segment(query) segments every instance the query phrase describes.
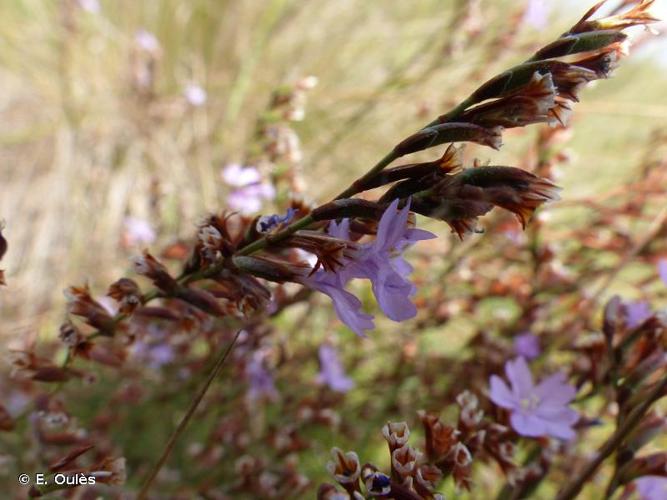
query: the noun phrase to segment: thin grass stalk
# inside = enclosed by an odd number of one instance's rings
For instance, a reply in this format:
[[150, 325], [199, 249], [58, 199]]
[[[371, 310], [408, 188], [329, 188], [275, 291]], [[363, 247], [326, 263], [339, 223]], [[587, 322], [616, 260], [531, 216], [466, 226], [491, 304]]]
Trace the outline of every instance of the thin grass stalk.
[[209, 376], [199, 392], [191, 402], [184, 416], [170, 437], [159, 459], [151, 470], [138, 495], [137, 500], [146, 500], [150, 488], [157, 475], [168, 459], [178, 439], [183, 433], [206, 393], [221, 370], [227, 358], [231, 352], [242, 330], [238, 329], [231, 342], [221, 352]]

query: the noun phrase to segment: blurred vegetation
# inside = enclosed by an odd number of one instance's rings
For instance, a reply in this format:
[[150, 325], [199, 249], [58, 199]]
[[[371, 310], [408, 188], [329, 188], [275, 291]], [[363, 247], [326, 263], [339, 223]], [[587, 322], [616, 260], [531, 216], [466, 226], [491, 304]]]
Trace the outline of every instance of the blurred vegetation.
[[[197, 220], [221, 206], [226, 192], [218, 172], [226, 162], [247, 160], [256, 122], [274, 89], [305, 75], [316, 75], [320, 82], [310, 95], [307, 119], [298, 126], [304, 152], [303, 171], [309, 186], [306, 198], [314, 201], [332, 193], [381, 155], [397, 137], [403, 137], [421, 123], [424, 110], [435, 113], [456, 102], [484, 79], [522, 58], [538, 43], [557, 34], [580, 13], [555, 11], [548, 29], [538, 33], [532, 26], [516, 24], [525, 6], [512, 1], [483, 1], [467, 20], [468, 1], [415, 0], [411, 1], [225, 1], [211, 0], [138, 2], [121, 0], [100, 3], [100, 12], [85, 11], [76, 0], [13, 0], [0, 5], [0, 71], [2, 82], [0, 136], [3, 191], [0, 207], [11, 249], [6, 258], [13, 291], [2, 296], [3, 328], [17, 332], [43, 323], [39, 320], [51, 318], [52, 302], [60, 303], [63, 284], [90, 279], [93, 289], [125, 269], [128, 253], [118, 245], [126, 215], [148, 218], [159, 230], [160, 244], [190, 234]], [[629, 166], [640, 152], [637, 144], [667, 116], [664, 88], [667, 73], [651, 60], [625, 63], [613, 80], [586, 92], [585, 102], [577, 109], [574, 164], [562, 181], [568, 196], [581, 195], [632, 176]], [[154, 96], [139, 98], [132, 88], [132, 57], [139, 29], [153, 33], [162, 47], [155, 71]], [[190, 81], [202, 86], [209, 95], [205, 106], [195, 109], [184, 100], [183, 90]], [[521, 132], [493, 160], [511, 165], [527, 137]]]
[[[10, 249], [2, 263], [10, 286], [0, 290], [0, 343], [24, 345], [18, 338], [54, 337], [64, 314], [62, 290], [67, 284], [88, 282], [97, 296], [129, 268], [129, 258], [142, 248], [123, 243], [124, 221], [128, 215], [148, 220], [158, 231], [154, 249], [191, 236], [202, 217], [223, 207], [228, 188], [219, 177], [223, 166], [232, 162], [251, 164], [257, 149], [256, 126], [276, 88], [312, 74], [320, 83], [309, 93], [306, 118], [295, 127], [301, 141], [306, 201], [325, 200], [382, 156], [392, 144], [466, 96], [477, 85], [558, 35], [580, 15], [583, 9], [553, 10], [548, 27], [540, 31], [520, 21], [526, 5], [514, 0], [375, 0], [209, 0], [101, 0], [99, 12], [86, 10], [75, 0], [13, 0], [0, 3], [0, 177], [3, 189], [0, 208]], [[651, 134], [667, 121], [667, 70], [652, 58], [627, 59], [613, 78], [585, 91], [584, 102], [576, 107], [570, 161], [559, 180], [565, 203], [632, 181]], [[370, 461], [384, 456], [385, 444], [378, 435], [383, 420], [414, 417], [382, 411], [401, 409], [401, 397], [433, 406], [432, 397], [450, 384], [446, 372], [429, 394], [420, 394], [419, 379], [406, 371], [399, 387], [372, 387], [397, 345], [412, 343], [411, 331], [381, 321], [377, 331], [363, 344], [341, 327], [346, 364], [354, 365], [357, 387], [346, 398], [340, 417], [368, 415], [373, 419], [352, 445]], [[131, 465], [153, 462], [173, 422], [162, 415], [179, 415], [200, 379], [195, 376], [185, 387], [163, 387], [163, 377], [145, 381], [145, 390], [153, 396], [144, 415], [131, 407], [115, 439]], [[465, 343], [476, 328], [519, 313], [514, 302], [491, 297], [475, 314], [463, 314], [443, 327], [426, 328], [417, 341], [419, 352], [470, 355]], [[305, 307], [297, 307], [289, 318], [276, 320], [277, 331], [292, 344], [315, 350], [330, 322]], [[71, 411], [87, 422], [115, 401], [110, 397], [126, 383], [100, 371], [100, 380], [110, 388], [102, 393], [97, 386], [80, 387]], [[467, 155], [498, 164], [521, 165], [537, 131], [508, 132], [501, 152], [468, 147]], [[300, 471], [316, 483], [327, 476], [324, 467], [330, 446], [346, 444], [342, 435], [313, 430], [312, 446], [300, 456]], [[160, 45], [152, 87], [142, 94], [135, 87], [138, 31], [152, 32]], [[216, 394], [220, 407], [188, 431], [190, 443], [208, 439], [210, 423], [233, 410], [226, 402], [235, 398]], [[187, 442], [180, 443], [170, 467], [183, 473], [181, 482], [216, 472], [187, 470]], [[554, 213], [554, 230], [567, 228], [573, 220], [591, 216], [586, 210], [565, 208]], [[199, 84], [208, 94], [203, 106], [192, 106], [183, 95], [188, 84]], [[281, 423], [281, 407], [267, 408], [249, 427], [261, 428], [267, 422]], [[317, 375], [317, 363], [311, 358], [299, 374], [305, 378]], [[611, 290], [622, 289], [639, 275], [631, 269]], [[436, 249], [448, 251], [458, 244], [447, 238]], [[447, 236], [445, 225], [429, 224], [428, 229]], [[177, 378], [177, 368], [164, 370], [164, 379]], [[494, 477], [482, 477], [482, 486], [493, 487]]]

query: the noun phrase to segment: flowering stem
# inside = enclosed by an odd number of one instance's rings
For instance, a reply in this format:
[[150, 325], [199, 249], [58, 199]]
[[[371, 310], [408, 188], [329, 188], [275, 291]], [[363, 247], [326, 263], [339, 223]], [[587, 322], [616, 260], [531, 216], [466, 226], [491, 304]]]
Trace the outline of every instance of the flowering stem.
[[314, 218], [310, 215], [302, 218], [273, 235], [263, 237], [237, 251], [237, 255], [248, 255], [265, 248], [270, 244], [281, 241], [292, 235], [294, 233], [299, 230], [307, 227], [314, 222]]
[[422, 128], [428, 128], [454, 119], [469, 107], [477, 102], [477, 99], [471, 95], [466, 99], [450, 111], [434, 120]]
[[168, 458], [177, 440], [184, 431], [197, 408], [214, 380], [219, 373], [239, 336], [242, 330], [239, 329], [227, 347], [222, 350], [209, 376], [199, 392], [191, 402], [186, 413], [179, 423], [177, 427], [170, 437], [158, 461], [151, 470], [137, 497], [137, 500], [145, 500], [151, 485]]
[[360, 192], [360, 187], [365, 185], [366, 181], [372, 178], [400, 156], [393, 150], [392, 150], [364, 175], [355, 181], [346, 189], [336, 196], [335, 200], [346, 198], [348, 198]]
[[[311, 214], [298, 220], [275, 234], [266, 236], [251, 243], [238, 251], [236, 255], [249, 255], [265, 248], [269, 245], [283, 240], [287, 238], [297, 231], [308, 227], [315, 221]], [[345, 190], [336, 196], [335, 200], [347, 198], [359, 192], [359, 186], [363, 185], [368, 179], [370, 179], [396, 159], [398, 156], [393, 150], [388, 154], [366, 173]]]
[[579, 493], [586, 482], [590, 479], [597, 469], [622, 443], [627, 436], [642, 419], [653, 403], [662, 397], [667, 389], [667, 376], [665, 376], [651, 391], [643, 402], [635, 408], [628, 416], [621, 426], [617, 428], [616, 432], [609, 438], [599, 450], [595, 458], [588, 463], [584, 468], [557, 496], [555, 500], [569, 500], [575, 498]]

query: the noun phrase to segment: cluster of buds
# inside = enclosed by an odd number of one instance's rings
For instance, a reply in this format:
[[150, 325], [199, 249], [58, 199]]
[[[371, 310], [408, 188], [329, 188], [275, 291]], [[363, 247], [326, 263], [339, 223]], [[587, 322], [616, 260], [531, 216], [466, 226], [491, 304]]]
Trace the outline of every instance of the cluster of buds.
[[122, 278], [111, 284], [106, 295], [114, 299], [118, 304], [118, 309], [121, 314], [131, 314], [142, 302], [142, 295], [139, 286], [134, 280], [127, 278]]
[[[574, 348], [585, 355], [585, 362], [579, 363], [582, 384], [589, 382], [591, 393], [605, 390], [613, 393], [617, 407], [617, 421], [619, 426], [628, 419], [637, 406], [652, 396], [657, 399], [667, 395], [667, 390], [663, 389], [661, 393], [655, 394], [655, 390], [665, 386], [664, 380], [667, 375], [667, 355], [664, 350], [667, 345], [667, 323], [662, 315], [649, 312], [641, 317], [633, 318], [630, 305], [622, 302], [619, 297], [614, 297], [606, 305], [603, 318], [602, 332], [586, 339]], [[664, 433], [667, 423], [665, 418], [654, 413], [647, 413], [637, 426], [620, 444], [617, 452], [616, 469], [607, 491], [610, 495], [617, 489], [643, 476], [667, 476], [667, 455], [664, 451], [642, 456], [636, 456], [637, 452], [657, 435]]]
[[[626, 35], [620, 30], [630, 26], [647, 24], [657, 20], [646, 13], [652, 1], [643, 1], [628, 13], [596, 21], [588, 21], [602, 3], [593, 8], [571, 29], [554, 42], [537, 51], [529, 60], [489, 80], [453, 111], [441, 116], [397, 145], [392, 152], [395, 158], [443, 144], [463, 141], [476, 143], [499, 149], [503, 128], [522, 127], [534, 123], [567, 124], [573, 103], [579, 101], [579, 93], [586, 83], [609, 76], [620, 57], [626, 53]], [[536, 209], [545, 202], [558, 199], [556, 187], [549, 181], [512, 167], [479, 167], [458, 172], [462, 166], [454, 154], [446, 153], [442, 161], [405, 165], [383, 170], [356, 186], [360, 191], [400, 179], [382, 198], [388, 201], [400, 197], [413, 196], [413, 210], [424, 215], [446, 221], [459, 236], [476, 229], [476, 219], [498, 206], [515, 213], [523, 226]], [[565, 62], [558, 59], [584, 53], [582, 58]]]
[[410, 430], [406, 422], [389, 422], [382, 428], [382, 433], [388, 444], [391, 464], [390, 474], [381, 473], [373, 464], [361, 465], [357, 453], [352, 451], [346, 453], [336, 447], [332, 451], [333, 460], [326, 466], [337, 482], [346, 492], [340, 492], [334, 485], [324, 484], [319, 487], [318, 499], [360, 499], [377, 496], [402, 500], [436, 500], [444, 497], [436, 491], [442, 480], [451, 477], [458, 488], [469, 490], [472, 485], [471, 472], [474, 459], [479, 457], [495, 461], [508, 476], [517, 470], [513, 460], [514, 450], [511, 432], [505, 427], [485, 419], [476, 396], [467, 391], [456, 397], [460, 409], [458, 423], [454, 426], [443, 423], [436, 414], [420, 411], [419, 415], [424, 429], [424, 453], [409, 444]]
[[280, 499], [302, 494], [309, 484], [308, 479], [298, 472], [298, 460], [294, 454], [289, 454], [280, 469], [271, 470], [261, 458], [248, 455], [244, 455], [237, 459], [235, 465], [235, 471], [238, 479], [232, 487], [232, 492], [249, 494], [254, 498]]
[[[59, 474], [69, 477], [86, 477], [85, 484], [92, 486], [102, 484], [113, 486], [124, 485], [126, 479], [125, 459], [112, 455], [104, 441], [94, 444], [94, 440], [88, 431], [80, 426], [78, 422], [67, 410], [62, 401], [58, 398], [42, 395], [35, 400], [35, 410], [29, 415], [29, 421], [32, 428], [32, 434], [39, 444], [41, 457], [49, 467], [42, 484], [35, 484], [30, 491], [30, 497], [39, 497], [58, 490], [74, 488], [82, 483], [74, 479], [54, 481], [54, 475]], [[63, 452], [64, 447], [70, 448], [67, 452]]]
[[283, 166], [275, 178], [276, 185], [280, 188], [283, 182], [292, 193], [302, 193], [305, 187], [305, 183], [302, 177], [301, 166], [303, 155], [300, 139], [292, 124], [304, 120], [307, 93], [317, 85], [318, 79], [314, 76], [306, 76], [289, 85], [285, 85], [274, 92], [267, 110], [258, 125], [257, 133], [266, 159], [270, 164]]
[[[260, 127], [260, 133], [264, 141], [264, 152], [272, 163], [284, 162], [293, 167], [298, 166], [303, 158], [299, 137], [292, 127], [290, 123], [303, 120], [305, 116], [306, 93], [317, 85], [317, 77], [309, 76], [301, 79], [292, 85], [286, 86], [275, 91], [268, 110]], [[292, 169], [289, 181], [291, 186], [299, 193], [302, 182], [296, 170]]]
[[614, 297], [605, 306], [602, 333], [594, 334], [581, 340], [574, 348], [586, 356], [577, 365], [580, 376], [580, 385], [589, 382], [593, 390], [598, 390], [608, 385], [616, 391], [620, 414], [627, 414], [642, 397], [642, 393], [667, 371], [667, 361], [665, 350], [667, 343], [667, 324], [661, 315], [650, 312], [636, 321], [631, 315], [630, 305], [622, 302], [619, 297]]

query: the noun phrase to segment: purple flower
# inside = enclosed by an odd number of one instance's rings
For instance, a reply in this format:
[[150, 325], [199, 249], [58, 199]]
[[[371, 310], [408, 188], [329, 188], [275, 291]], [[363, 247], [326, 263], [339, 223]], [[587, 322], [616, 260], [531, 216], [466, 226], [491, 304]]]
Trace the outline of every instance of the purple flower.
[[253, 184], [259, 183], [261, 180], [261, 174], [257, 169], [251, 166], [244, 167], [236, 163], [231, 163], [224, 168], [221, 175], [225, 183], [231, 186], [240, 187], [244, 187]]
[[[14, 418], [21, 414], [30, 404], [32, 400], [31, 397], [22, 391], [11, 391], [6, 400], [2, 401], [8, 413]], [[3, 390], [3, 394], [7, 395], [9, 393]]]
[[190, 83], [184, 88], [183, 94], [186, 99], [191, 105], [195, 107], [199, 107], [206, 103], [207, 98], [207, 94], [205, 90], [200, 86], [194, 83]]
[[343, 368], [338, 357], [336, 349], [331, 344], [322, 344], [319, 349], [320, 372], [317, 378], [319, 382], [325, 384], [334, 391], [341, 392], [346, 392], [354, 387], [354, 383], [350, 378], [346, 376]]
[[349, 270], [354, 277], [367, 278], [371, 280], [373, 292], [382, 311], [391, 319], [395, 321], [403, 321], [415, 316], [418, 311], [410, 299], [416, 291], [415, 287], [407, 278], [412, 271], [412, 267], [401, 255], [405, 249], [418, 241], [435, 238], [434, 234], [424, 230], [409, 227], [408, 222], [410, 202], [406, 203], [403, 209], [398, 210], [399, 199], [395, 199], [389, 206], [382, 215], [375, 240], [367, 245], [362, 245], [359, 252]]
[[636, 488], [641, 500], [662, 500], [667, 498], [667, 477], [657, 476], [645, 476], [636, 480], [635, 483]]
[[[375, 241], [360, 246], [353, 259], [345, 265], [341, 272], [347, 279], [354, 278], [370, 279], [375, 297], [382, 311], [393, 321], [403, 321], [415, 316], [418, 311], [410, 299], [417, 289], [407, 278], [412, 271], [412, 266], [400, 255], [405, 249], [417, 241], [436, 238], [431, 232], [408, 227], [409, 201], [402, 210], [398, 210], [399, 199], [395, 199], [386, 210], [380, 220]], [[344, 221], [338, 226], [333, 226], [333, 233], [330, 228], [330, 234], [342, 239], [348, 239], [349, 221]]]
[[512, 361], [508, 361], [505, 365], [505, 371], [511, 385], [511, 390], [500, 377], [493, 375], [490, 380], [490, 399], [497, 405], [511, 411], [510, 422], [512, 427], [518, 434], [531, 437], [548, 436], [568, 440], [575, 437], [575, 433], [571, 426], [579, 419], [577, 412], [569, 408], [568, 403], [576, 396], [576, 389], [566, 383], [564, 374], [557, 373], [545, 379], [537, 385], [534, 385], [531, 373], [525, 359], [520, 356]]
[[139, 47], [147, 52], [152, 53], [158, 53], [160, 50], [160, 44], [155, 35], [145, 29], [141, 29], [136, 32], [135, 37], [135, 41]]
[[358, 335], [364, 337], [366, 330], [374, 329], [373, 316], [365, 313], [361, 310], [362, 304], [358, 298], [345, 289], [346, 282], [342, 281], [343, 274], [326, 271], [320, 269], [310, 277], [305, 279], [304, 282], [307, 286], [329, 296], [333, 303], [335, 312], [340, 320]]
[[247, 395], [250, 400], [256, 400], [265, 397], [269, 399], [275, 399], [278, 394], [274, 383], [273, 376], [265, 366], [266, 353], [260, 350], [253, 353], [245, 368], [245, 373], [248, 380], [249, 386]]
[[544, 29], [547, 23], [550, 9], [545, 3], [545, 0], [530, 0], [523, 17], [522, 21], [527, 24], [538, 30]]
[[152, 243], [156, 238], [156, 234], [150, 223], [144, 219], [133, 217], [126, 217], [124, 220], [124, 237], [127, 244], [131, 246], [138, 245], [144, 245]]
[[227, 200], [229, 207], [244, 214], [251, 214], [260, 210], [264, 200], [272, 200], [275, 196], [275, 190], [272, 185], [262, 180], [260, 172], [255, 167], [244, 167], [238, 164], [229, 164], [222, 172], [222, 178], [229, 185], [237, 188], [230, 193]]
[[298, 210], [293, 208], [288, 208], [285, 215], [277, 215], [261, 216], [257, 222], [256, 227], [257, 231], [261, 233], [265, 233], [270, 231], [278, 226], [282, 224], [288, 223], [291, 221]]
[[[382, 311], [392, 320], [401, 321], [414, 317], [418, 311], [410, 299], [417, 289], [407, 278], [412, 271], [412, 267], [401, 255], [404, 250], [417, 241], [436, 238], [431, 232], [408, 227], [409, 202], [399, 211], [397, 199], [389, 205], [381, 217], [375, 239], [370, 243], [358, 245], [352, 257], [343, 262], [342, 267], [335, 272], [320, 270], [304, 281], [306, 285], [330, 296], [334, 302], [334, 307], [339, 318], [349, 327], [359, 335], [364, 336], [363, 331], [374, 327], [371, 316], [361, 312], [361, 303], [356, 297], [345, 290], [346, 283], [355, 278], [370, 279], [375, 297]], [[339, 225], [333, 220], [328, 229], [330, 235], [343, 240], [349, 240], [349, 219], [343, 219]]]
[[80, 8], [90, 13], [95, 14], [99, 13], [101, 9], [99, 2], [99, 0], [78, 0], [78, 4]]
[[652, 314], [651, 308], [649, 303], [645, 301], [637, 301], [633, 302], [625, 302], [627, 317], [628, 328], [634, 328], [638, 326], [651, 316]]
[[164, 342], [156, 343], [148, 343], [144, 341], [138, 341], [133, 344], [131, 352], [133, 357], [140, 363], [146, 364], [151, 368], [156, 370], [174, 361], [175, 359], [175, 351], [173, 346]]
[[515, 337], [513, 343], [513, 348], [516, 355], [521, 356], [529, 360], [534, 359], [540, 355], [541, 349], [538, 337], [529, 332], [527, 332]]
[[667, 284], [667, 258], [663, 258], [659, 260], [658, 265], [658, 273], [660, 278], [666, 286]]

